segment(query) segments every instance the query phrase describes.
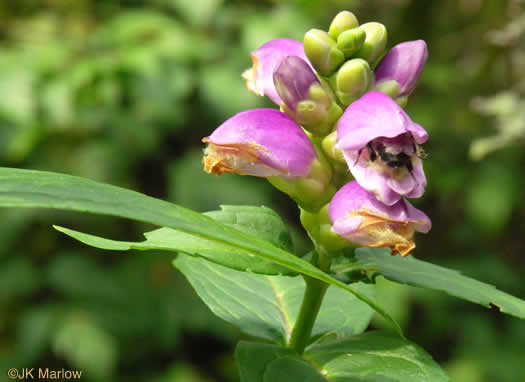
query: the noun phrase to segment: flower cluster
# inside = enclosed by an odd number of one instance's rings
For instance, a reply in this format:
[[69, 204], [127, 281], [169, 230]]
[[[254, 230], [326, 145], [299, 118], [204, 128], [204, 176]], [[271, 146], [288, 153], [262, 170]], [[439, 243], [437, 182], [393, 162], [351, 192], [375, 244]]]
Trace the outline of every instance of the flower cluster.
[[401, 43], [386, 53], [387, 30], [381, 23], [373, 22], [360, 25], [352, 12], [342, 11], [333, 19], [328, 32], [314, 28], [305, 34], [304, 43], [286, 39], [271, 40], [252, 53], [253, 67], [243, 73], [248, 89], [259, 95], [268, 96], [280, 109], [259, 109], [242, 112], [227, 120], [203, 141], [207, 143], [203, 160], [205, 171], [219, 175], [224, 171], [268, 178], [273, 185], [293, 198], [305, 214], [329, 217], [330, 235], [316, 235], [321, 229], [305, 225], [305, 221], [315, 221], [319, 227], [321, 219], [304, 219], [303, 224], [316, 244], [330, 248], [334, 246], [329, 240], [375, 247], [390, 247], [393, 254], [407, 255], [415, 246], [413, 239], [414, 232], [428, 232], [431, 226], [430, 218], [414, 207], [404, 198], [419, 198], [424, 192], [426, 180], [422, 165], [423, 151], [420, 146], [428, 139], [427, 132], [410, 118], [402, 108], [417, 84], [428, 56], [426, 44], [421, 40]]

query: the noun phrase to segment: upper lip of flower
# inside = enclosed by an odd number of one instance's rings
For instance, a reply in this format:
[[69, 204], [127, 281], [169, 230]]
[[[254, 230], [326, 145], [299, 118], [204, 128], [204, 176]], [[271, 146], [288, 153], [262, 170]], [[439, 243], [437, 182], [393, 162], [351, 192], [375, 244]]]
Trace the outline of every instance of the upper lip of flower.
[[406, 113], [388, 96], [376, 91], [373, 91], [366, 94], [347, 108], [338, 123], [337, 130], [337, 147], [343, 150], [358, 150], [364, 147], [369, 142], [379, 137], [390, 138], [394, 138], [405, 133], [410, 133], [416, 143], [421, 144], [427, 140], [428, 134], [419, 124], [412, 122]]

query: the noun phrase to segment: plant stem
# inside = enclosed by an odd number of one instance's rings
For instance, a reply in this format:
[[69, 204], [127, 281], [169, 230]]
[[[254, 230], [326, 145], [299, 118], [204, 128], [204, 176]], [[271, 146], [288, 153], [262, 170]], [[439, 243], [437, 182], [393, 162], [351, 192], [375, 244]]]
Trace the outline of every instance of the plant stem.
[[[313, 327], [320, 309], [324, 296], [329, 285], [310, 277], [305, 276], [306, 287], [298, 316], [292, 331], [290, 340], [288, 346], [296, 351], [301, 355], [304, 351], [305, 347], [308, 345]], [[330, 257], [319, 254], [318, 264], [318, 268], [325, 271], [329, 269], [331, 261]]]

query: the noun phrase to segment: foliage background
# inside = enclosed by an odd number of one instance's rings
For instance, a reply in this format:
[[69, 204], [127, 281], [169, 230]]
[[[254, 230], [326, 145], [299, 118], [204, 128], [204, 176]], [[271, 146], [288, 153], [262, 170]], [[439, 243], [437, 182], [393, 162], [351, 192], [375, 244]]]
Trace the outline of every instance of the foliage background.
[[[525, 242], [525, 157], [523, 146], [525, 131], [525, 3], [517, 0], [364, 0], [229, 1], [225, 0], [74, 0], [1, 0], [0, 5], [0, 162], [4, 166], [63, 172], [123, 186], [204, 212], [225, 204], [269, 205], [291, 223], [298, 253], [307, 252], [308, 243], [298, 224], [298, 213], [293, 203], [263, 180], [226, 174], [217, 178], [201, 172], [202, 138], [236, 111], [273, 105], [247, 91], [239, 74], [251, 64], [248, 53], [269, 39], [283, 37], [298, 39], [310, 28], [327, 28], [332, 17], [343, 8], [353, 11], [362, 22], [375, 20], [384, 23], [389, 31], [389, 47], [406, 40], [425, 39], [431, 52], [421, 83], [407, 106], [410, 116], [429, 131], [431, 138], [424, 148], [430, 154], [425, 164], [429, 184], [425, 196], [413, 204], [426, 211], [435, 223], [432, 232], [417, 237], [416, 257], [454, 268], [524, 299], [523, 279]], [[50, 228], [52, 223], [116, 239], [134, 240], [151, 227], [119, 219], [43, 210], [1, 210], [0, 247], [0, 382], [10, 367], [45, 367], [83, 370], [85, 381], [237, 381], [232, 355], [233, 348], [241, 333], [212, 315], [170, 264], [173, 255], [157, 253], [117, 254], [84, 247]], [[403, 325], [408, 338], [424, 346], [455, 380], [465, 382], [524, 382], [525, 324], [521, 321], [441, 294], [400, 286], [382, 280], [378, 296]], [[383, 327], [383, 322], [374, 319], [372, 327]]]

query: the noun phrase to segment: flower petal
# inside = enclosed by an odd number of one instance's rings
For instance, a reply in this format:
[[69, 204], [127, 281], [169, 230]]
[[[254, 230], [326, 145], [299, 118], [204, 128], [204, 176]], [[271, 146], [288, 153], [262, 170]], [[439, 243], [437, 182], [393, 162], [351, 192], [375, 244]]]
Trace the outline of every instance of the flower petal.
[[393, 80], [397, 82], [399, 86], [399, 96], [406, 96], [410, 95], [417, 85], [428, 57], [428, 50], [425, 41], [421, 40], [403, 42], [397, 45], [390, 50], [381, 61], [375, 71], [376, 82], [379, 84], [384, 81], [388, 81]]
[[338, 142], [337, 147], [343, 150], [358, 150], [374, 139], [380, 137], [392, 138], [408, 132], [412, 134], [416, 143], [421, 144], [427, 140], [428, 136], [427, 132], [419, 125], [411, 121], [410, 117], [388, 96], [380, 92], [374, 91], [366, 94], [347, 108], [340, 119], [337, 126], [337, 138]]
[[290, 110], [296, 111], [298, 103], [309, 98], [310, 88], [314, 85], [320, 86], [320, 82], [308, 63], [299, 57], [295, 56], [287, 56], [282, 59], [280, 63], [276, 68], [273, 74], [274, 85], [281, 99]]
[[245, 71], [242, 75], [247, 81], [246, 85], [248, 89], [258, 95], [267, 95], [275, 104], [280, 105], [281, 100], [274, 85], [273, 77], [273, 73], [284, 57], [291, 56], [297, 56], [303, 59], [310, 65], [304, 52], [303, 44], [297, 41], [289, 39], [275, 39], [267, 42], [252, 53], [251, 56], [253, 63], [253, 67]]
[[256, 109], [239, 113], [226, 121], [220, 126], [208, 137], [202, 140], [208, 144], [203, 161], [205, 166], [205, 171], [219, 175], [223, 172], [231, 172], [262, 177], [275, 176], [294, 177], [305, 176], [309, 173], [312, 162], [318, 157], [312, 143], [297, 123], [289, 116], [277, 110], [269, 109]]
[[415, 231], [422, 232], [428, 232], [432, 226], [430, 220], [425, 214], [414, 207], [407, 201], [403, 199], [392, 205], [388, 206], [378, 201], [374, 196], [359, 185], [355, 180], [344, 185], [333, 197], [329, 207], [329, 215], [333, 223], [332, 231], [352, 242], [371, 247], [390, 247], [393, 255], [397, 252], [404, 256], [408, 254], [415, 246], [412, 238]]
[[336, 148], [341, 150], [349, 168], [355, 178], [363, 188], [373, 193], [380, 202], [391, 205], [397, 202], [403, 197], [421, 197], [426, 185], [426, 180], [416, 144], [424, 143], [428, 137], [427, 132], [419, 125], [411, 121], [408, 115], [388, 96], [378, 92], [369, 92], [348, 107], [339, 121], [337, 128], [337, 141]]

